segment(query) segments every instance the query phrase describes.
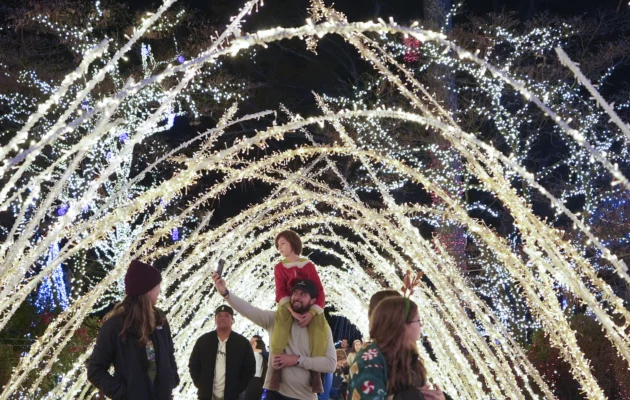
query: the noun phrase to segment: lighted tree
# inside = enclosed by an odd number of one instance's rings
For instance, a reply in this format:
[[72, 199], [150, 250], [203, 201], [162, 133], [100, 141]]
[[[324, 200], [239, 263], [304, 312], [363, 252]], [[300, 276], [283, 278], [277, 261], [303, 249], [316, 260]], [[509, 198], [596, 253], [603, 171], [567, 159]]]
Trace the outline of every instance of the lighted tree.
[[[609, 172], [594, 161], [590, 152], [565, 137], [562, 129], [549, 121], [548, 116], [521, 96], [519, 92], [486, 68], [478, 68], [476, 64], [458, 60], [441, 46], [413, 38], [381, 36], [379, 45], [391, 50], [396, 58], [388, 61], [410, 68], [410, 72], [421, 81], [433, 82], [439, 70], [438, 80], [457, 76], [451, 96], [458, 96], [460, 105], [453, 99], [441, 102], [449, 116], [481, 139], [490, 141], [515, 162], [526, 167], [564, 203], [587, 219], [594, 209], [602, 209], [601, 200], [620, 198], [624, 188], [612, 184]], [[601, 44], [609, 35], [627, 31], [628, 26], [621, 15], [603, 14], [596, 18], [582, 17], [565, 20], [543, 16], [522, 25], [510, 15], [496, 15], [485, 19], [473, 18], [470, 24], [457, 25], [451, 36], [494, 64], [501, 64], [546, 102], [560, 115], [566, 116], [577, 129], [584, 132], [596, 149], [603, 151], [622, 168], [628, 168], [627, 148], [619, 145], [625, 141], [623, 133], [605, 126], [610, 116], [584, 95], [584, 91], [558, 60], [554, 49], [560, 45], [576, 56], [582, 54], [582, 64], [589, 77], [603, 87], [625, 63], [630, 44], [625, 38], [613, 44]], [[481, 218], [510, 241], [515, 252], [521, 252], [522, 239], [508, 211], [469, 170], [462, 171], [458, 156], [434, 139], [435, 132], [403, 122], [368, 119], [352, 123], [351, 133], [363, 148], [386, 149], [416, 168], [421, 169], [450, 192], [465, 195], [465, 204], [471, 216]], [[523, 339], [540, 325], [530, 314], [518, 285], [489, 248], [468, 232], [466, 263], [470, 274], [476, 281], [480, 295], [489, 302], [515, 335]], [[397, 93], [387, 77], [377, 75], [364, 80], [351, 98], [325, 98], [339, 109], [367, 109], [375, 107], [408, 108], [407, 98]], [[562, 229], [573, 228], [565, 215], [550, 206], [547, 199], [507, 168], [505, 172], [526, 199], [538, 205], [537, 213]], [[399, 197], [435, 206], [435, 197], [423, 196], [404, 180], [388, 179], [388, 169], [380, 169], [380, 176]], [[431, 212], [416, 216], [418, 226], [425, 232], [441, 228], [458, 223], [443, 217], [442, 212], [432, 208]], [[624, 115], [628, 107], [626, 90], [611, 92], [617, 111]], [[364, 174], [352, 181], [363, 190], [375, 192], [379, 189]], [[591, 247], [588, 238], [576, 238], [585, 256], [599, 252]], [[628, 223], [622, 217], [614, 220], [622, 232]], [[590, 43], [588, 48], [579, 47], [579, 43]], [[436, 99], [445, 98], [445, 94], [438, 93]]]
[[[0, 118], [4, 144], [18, 131], [40, 102], [59, 88], [64, 75], [73, 69], [86, 53], [100, 46], [103, 57], [85, 69], [84, 79], [91, 79], [115, 52], [114, 44], [123, 43], [132, 31], [129, 25], [147, 16], [128, 9], [125, 5], [115, 1], [91, 2], [64, 0], [44, 3], [32, 1], [12, 10], [9, 16], [10, 25], [3, 29], [2, 51], [5, 71], [0, 107], [5, 111]], [[170, 131], [177, 116], [185, 116], [194, 121], [224, 107], [228, 101], [244, 98], [245, 85], [225, 73], [219, 63], [202, 69], [188, 88], [182, 91], [145, 134], [142, 150], [126, 156], [116, 174], [105, 182], [98, 196], [83, 206], [76, 218], [80, 220], [116, 209], [122, 202], [167, 177], [162, 170], [154, 171], [138, 180], [136, 174], [175, 146], [155, 134]], [[170, 65], [182, 64], [214, 31], [211, 21], [204, 21], [181, 9], [167, 12], [127, 54], [120, 58], [108, 75], [90, 95], [82, 99], [80, 106], [74, 113], [61, 117], [83, 85], [81, 79], [71, 83], [53, 111], [40, 120], [31, 133], [31, 140], [39, 140], [56, 125], [58, 118], [75, 117], [90, 111], [102, 100], [122, 89], [129, 78], [146, 79]], [[3, 194], [13, 196], [11, 225], [19, 227], [12, 232], [3, 225], [4, 237], [11, 237], [20, 233], [25, 224], [34, 221], [45, 230], [54, 216], [64, 216], [70, 204], [83, 195], [87, 187], [120, 151], [121, 146], [131, 138], [136, 128], [151, 114], [151, 110], [166, 99], [168, 83], [154, 82], [136, 95], [125, 99], [112, 118], [124, 121], [86, 152], [80, 168], [67, 177], [69, 184], [63, 187], [57, 195], [48, 214], [37, 217], [13, 206], [24, 200], [23, 188], [29, 193], [32, 183], [27, 179], [14, 180], [5, 176]], [[139, 230], [126, 222], [118, 224], [113, 233], [96, 241], [91, 250], [70, 261], [75, 296], [87, 291], [116, 265], [125, 250], [137, 237]], [[99, 121], [91, 120], [80, 126], [75, 133], [53, 143], [46, 151], [46, 157], [30, 164], [24, 173], [27, 178], [47, 170], [50, 179], [56, 180], [62, 177], [68, 165], [66, 161], [53, 166], [54, 161], [79, 142], [83, 135], [96, 127]], [[44, 280], [41, 290], [46, 298], [50, 298], [53, 282], [58, 286], [61, 270], [59, 266], [50, 278]], [[102, 307], [121, 299], [125, 291], [117, 284], [102, 300]], [[47, 188], [43, 187], [34, 204], [48, 194]], [[135, 184], [127, 185], [130, 179], [136, 179]], [[51, 248], [58, 248], [60, 243], [53, 243]], [[52, 260], [47, 256], [40, 264]], [[109, 41], [109, 47], [104, 46], [104, 39]]]

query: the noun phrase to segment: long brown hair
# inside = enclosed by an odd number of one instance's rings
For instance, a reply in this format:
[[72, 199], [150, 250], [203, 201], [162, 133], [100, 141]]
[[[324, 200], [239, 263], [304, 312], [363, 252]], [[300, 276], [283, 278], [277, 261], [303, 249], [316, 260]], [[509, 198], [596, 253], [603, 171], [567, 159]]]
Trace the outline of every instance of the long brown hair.
[[[419, 355], [415, 342], [410, 344], [404, 339], [406, 334], [406, 325], [418, 319], [418, 307], [414, 302], [402, 297], [389, 297], [380, 301], [374, 310], [370, 319], [370, 335], [372, 339], [378, 346], [382, 352], [386, 361], [388, 372], [388, 382], [387, 386], [390, 393], [395, 393], [417, 385], [423, 385], [426, 380], [426, 370], [422, 359]], [[405, 301], [409, 302], [408, 316], [405, 320]]]
[[164, 318], [152, 304], [148, 294], [144, 294], [137, 296], [127, 296], [119, 303], [104, 317], [104, 321], [119, 315], [123, 318], [123, 326], [120, 335], [123, 342], [127, 341], [127, 333], [131, 331], [139, 336], [138, 345], [146, 345], [150, 340], [149, 336], [156, 328], [164, 323]]

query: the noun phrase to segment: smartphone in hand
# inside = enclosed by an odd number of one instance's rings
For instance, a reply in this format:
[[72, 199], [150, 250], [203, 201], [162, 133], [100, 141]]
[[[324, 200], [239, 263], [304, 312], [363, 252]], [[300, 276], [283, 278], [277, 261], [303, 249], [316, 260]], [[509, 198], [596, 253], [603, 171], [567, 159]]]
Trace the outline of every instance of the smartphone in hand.
[[216, 272], [221, 278], [223, 270], [225, 262], [225, 260], [224, 259], [220, 259], [218, 263], [218, 268], [217, 266]]

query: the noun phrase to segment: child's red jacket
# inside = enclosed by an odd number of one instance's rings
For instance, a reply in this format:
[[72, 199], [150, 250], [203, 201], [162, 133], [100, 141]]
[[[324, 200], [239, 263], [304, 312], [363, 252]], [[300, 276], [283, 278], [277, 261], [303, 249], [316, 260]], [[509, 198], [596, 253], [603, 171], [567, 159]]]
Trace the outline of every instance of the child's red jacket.
[[310, 279], [316, 284], [318, 291], [318, 295], [316, 301], [312, 307], [319, 313], [323, 312], [325, 301], [325, 293], [315, 266], [311, 261], [305, 258], [299, 260], [294, 262], [290, 262], [283, 260], [274, 267], [274, 274], [276, 289], [276, 303], [283, 304], [289, 301], [292, 293], [291, 291], [294, 281], [302, 279]]

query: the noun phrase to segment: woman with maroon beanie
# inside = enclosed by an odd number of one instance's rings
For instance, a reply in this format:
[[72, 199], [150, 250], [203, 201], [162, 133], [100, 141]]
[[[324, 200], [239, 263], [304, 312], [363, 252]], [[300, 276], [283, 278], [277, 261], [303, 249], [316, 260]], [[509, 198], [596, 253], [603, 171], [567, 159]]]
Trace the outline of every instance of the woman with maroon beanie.
[[[160, 292], [161, 274], [159, 269], [134, 259], [130, 265], [125, 276], [125, 286], [126, 296], [123, 301], [115, 305], [114, 309], [104, 317], [104, 322], [99, 332], [93, 352], [88, 362], [88, 380], [109, 398], [116, 400], [120, 399], [147, 400], [172, 400], [172, 391], [179, 383], [179, 379], [170, 329], [164, 313], [155, 307]], [[109, 372], [111, 365], [115, 366], [113, 377]]]

